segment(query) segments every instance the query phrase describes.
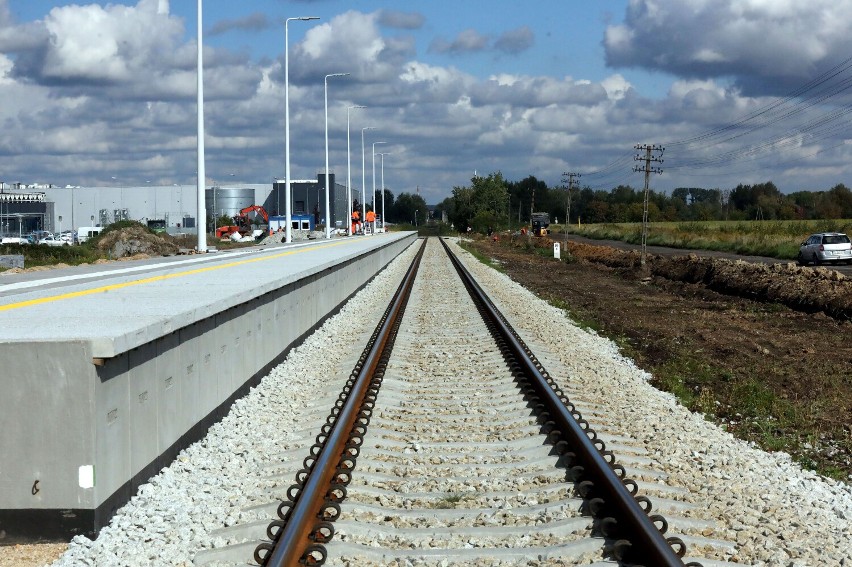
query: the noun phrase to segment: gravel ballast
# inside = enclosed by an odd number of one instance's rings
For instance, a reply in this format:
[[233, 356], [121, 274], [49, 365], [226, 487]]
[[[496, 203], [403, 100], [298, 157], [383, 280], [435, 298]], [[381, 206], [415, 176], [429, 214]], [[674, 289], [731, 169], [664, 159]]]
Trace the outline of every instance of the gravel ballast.
[[614, 342], [573, 325], [562, 310], [547, 304], [500, 273], [476, 261], [471, 255], [461, 250], [460, 257], [498, 307], [569, 394], [575, 390], [586, 399], [606, 399], [610, 422], [620, 422], [631, 437], [641, 442], [655, 459], [655, 468], [668, 474], [667, 484], [688, 488], [691, 499], [702, 504], [701, 516], [715, 520], [719, 527], [716, 535], [737, 544], [727, 561], [760, 566], [780, 566], [791, 567], [852, 565], [852, 486], [804, 470], [785, 453], [768, 453], [732, 435], [679, 405], [674, 397], [649, 385], [649, 375], [619, 353]]
[[[852, 565], [852, 491], [848, 485], [828, 480], [802, 469], [785, 454], [762, 452], [683, 408], [672, 397], [649, 386], [648, 375], [622, 356], [613, 342], [573, 325], [561, 310], [551, 306], [456, 248], [472, 273], [570, 397], [583, 401], [604, 398], [609, 415], [605, 429], [609, 435], [629, 437], [644, 446], [654, 468], [668, 474], [667, 484], [688, 489], [688, 499], [701, 506], [695, 516], [713, 520], [718, 527], [713, 535], [735, 543], [725, 561], [762, 566]], [[55, 566], [104, 565], [191, 565], [197, 552], [220, 545], [213, 531], [223, 527], [258, 520], [260, 516], [245, 509], [268, 502], [269, 481], [262, 466], [272, 460], [289, 438], [296, 445], [299, 430], [317, 411], [317, 392], [338, 389], [349, 373], [340, 367], [359, 352], [416, 251], [413, 245], [301, 346], [233, 408], [222, 422], [212, 427], [207, 437], [183, 451], [175, 462], [142, 487], [94, 541], [77, 536]]]

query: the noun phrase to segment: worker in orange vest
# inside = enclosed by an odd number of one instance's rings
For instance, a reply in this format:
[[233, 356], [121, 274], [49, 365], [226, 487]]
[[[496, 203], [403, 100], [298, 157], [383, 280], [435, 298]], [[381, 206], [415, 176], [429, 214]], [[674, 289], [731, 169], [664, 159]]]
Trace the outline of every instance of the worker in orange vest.
[[366, 220], [371, 230], [370, 229], [371, 234], [375, 234], [375, 224], [376, 216], [373, 210], [366, 212]]
[[360, 215], [357, 209], [353, 211], [351, 220], [352, 224], [352, 234], [356, 234], [360, 229]]

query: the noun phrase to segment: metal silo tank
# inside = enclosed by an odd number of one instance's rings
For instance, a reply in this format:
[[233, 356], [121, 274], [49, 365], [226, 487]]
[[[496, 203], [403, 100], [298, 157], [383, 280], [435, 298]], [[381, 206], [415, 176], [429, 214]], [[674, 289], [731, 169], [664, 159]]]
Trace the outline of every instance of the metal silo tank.
[[205, 201], [208, 217], [213, 214], [215, 205], [216, 216], [226, 215], [232, 217], [238, 214], [241, 209], [254, 205], [254, 200], [255, 194], [254, 189], [246, 188], [215, 187], [210, 189], [205, 189]]

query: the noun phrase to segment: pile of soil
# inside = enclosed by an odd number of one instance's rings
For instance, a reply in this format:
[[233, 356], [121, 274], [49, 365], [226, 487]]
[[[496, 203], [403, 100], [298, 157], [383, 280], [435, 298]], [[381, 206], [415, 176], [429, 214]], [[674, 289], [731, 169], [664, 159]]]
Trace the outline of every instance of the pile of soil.
[[102, 235], [96, 243], [96, 247], [113, 259], [143, 256], [170, 256], [178, 253], [179, 246], [168, 237], [153, 233], [141, 225], [134, 225], [110, 231]]
[[[852, 280], [837, 271], [821, 267], [803, 267], [793, 263], [764, 264], [719, 258], [701, 257], [695, 254], [680, 256], [664, 256], [648, 254], [646, 258], [646, 269], [648, 274], [674, 281], [702, 285], [719, 292], [761, 301], [780, 303], [791, 308], [812, 313], [821, 311], [832, 317], [843, 320], [852, 320]], [[606, 246], [589, 245], [584, 243], [567, 242], [567, 251], [571, 256], [614, 268], [641, 271], [641, 254], [634, 250], [620, 250]], [[538, 238], [528, 244], [538, 248], [552, 248], [554, 242], [548, 238]], [[515, 246], [528, 246], [523, 240], [515, 240]]]

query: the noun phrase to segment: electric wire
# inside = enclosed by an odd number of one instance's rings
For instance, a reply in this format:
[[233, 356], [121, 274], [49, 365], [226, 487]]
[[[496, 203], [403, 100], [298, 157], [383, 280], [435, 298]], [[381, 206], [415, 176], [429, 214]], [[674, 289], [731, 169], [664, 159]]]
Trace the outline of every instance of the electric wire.
[[[734, 165], [755, 164], [754, 171], [765, 169], [782, 161], [787, 164], [804, 160], [845, 145], [844, 141], [804, 154], [799, 151], [807, 147], [815, 147], [827, 140], [836, 140], [844, 135], [852, 121], [852, 103], [832, 104], [826, 111], [814, 112], [852, 90], [852, 55], [781, 98], [769, 102], [728, 124], [691, 137], [662, 144], [667, 149], [665, 170], [685, 172], [699, 176], [719, 176], [721, 165], [729, 172]], [[611, 187], [632, 177], [633, 169], [626, 166], [634, 161], [633, 154], [621, 156], [599, 169], [581, 174], [590, 182], [586, 186], [592, 188]], [[748, 140], [771, 128], [785, 124], [791, 125], [782, 132], [749, 142]], [[708, 149], [716, 147], [722, 150], [708, 154]], [[711, 168], [715, 171], [705, 174], [699, 172]]]

